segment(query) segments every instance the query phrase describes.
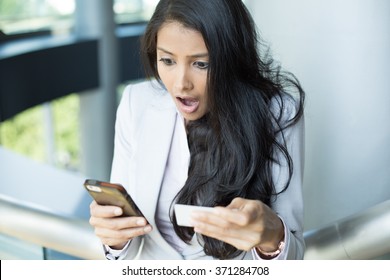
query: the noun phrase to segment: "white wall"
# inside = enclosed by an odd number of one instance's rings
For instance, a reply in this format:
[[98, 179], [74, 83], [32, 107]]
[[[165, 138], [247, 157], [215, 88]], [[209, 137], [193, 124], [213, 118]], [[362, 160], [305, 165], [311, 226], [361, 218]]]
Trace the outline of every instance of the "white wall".
[[285, 1], [281, 0], [247, 0], [246, 2], [264, 39], [269, 43], [275, 57], [280, 60], [283, 66], [297, 75], [307, 93], [306, 114], [306, 161], [304, 191], [306, 230], [319, 227], [367, 208], [382, 201], [390, 199], [390, 27], [390, 0], [330, 0], [326, 1], [314, 0]]

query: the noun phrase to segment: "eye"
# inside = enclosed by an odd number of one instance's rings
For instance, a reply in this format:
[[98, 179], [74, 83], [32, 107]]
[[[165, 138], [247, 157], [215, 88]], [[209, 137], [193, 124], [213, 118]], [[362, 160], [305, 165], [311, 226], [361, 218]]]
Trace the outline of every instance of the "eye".
[[194, 64], [197, 68], [202, 69], [207, 69], [209, 67], [209, 63], [207, 62], [200, 61], [196, 61], [195, 63], [194, 61]]
[[172, 59], [168, 58], [161, 58], [159, 61], [163, 62], [165, 65], [170, 66], [174, 64], [174, 61]]

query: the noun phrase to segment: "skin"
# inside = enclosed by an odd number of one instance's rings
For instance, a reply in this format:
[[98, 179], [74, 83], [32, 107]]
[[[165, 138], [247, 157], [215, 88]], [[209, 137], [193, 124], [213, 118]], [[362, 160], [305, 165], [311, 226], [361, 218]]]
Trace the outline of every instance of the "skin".
[[[157, 40], [157, 68], [160, 78], [164, 84], [184, 119], [188, 121], [199, 119], [207, 113], [208, 107], [206, 88], [207, 82], [208, 60], [208, 52], [202, 36], [199, 32], [186, 28], [176, 22], [171, 22], [163, 25], [158, 33]], [[182, 100], [186, 100], [196, 104], [196, 106], [185, 106]]]
[[[186, 121], [197, 120], [206, 114], [208, 110], [207, 94], [206, 90], [208, 65], [208, 52], [202, 36], [199, 32], [187, 28], [176, 22], [170, 22], [163, 25], [159, 31], [157, 38], [157, 64], [159, 76], [170, 94], [178, 109]], [[247, 251], [258, 246], [262, 251], [271, 252], [276, 251], [279, 241], [284, 238], [284, 229], [283, 224], [277, 215], [267, 206], [260, 201], [236, 198], [226, 207], [215, 207], [214, 213], [206, 213], [199, 211], [193, 213], [191, 222], [194, 227], [195, 232], [221, 240], [232, 245], [241, 250]], [[121, 208], [113, 206], [100, 206], [94, 200], [90, 206], [91, 217], [90, 224], [95, 227], [95, 232], [102, 242], [114, 249], [120, 249], [124, 247], [128, 240], [148, 233], [153, 230], [143, 217], [119, 217], [122, 213]]]

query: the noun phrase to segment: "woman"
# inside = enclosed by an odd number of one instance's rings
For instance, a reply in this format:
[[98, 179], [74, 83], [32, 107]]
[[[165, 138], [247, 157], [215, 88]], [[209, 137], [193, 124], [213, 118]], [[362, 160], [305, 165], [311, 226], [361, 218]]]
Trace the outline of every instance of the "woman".
[[[304, 93], [294, 76], [280, 71], [265, 54], [259, 55], [257, 35], [253, 21], [241, 0], [161, 0], [147, 27], [142, 43], [142, 49], [150, 75], [156, 79], [126, 87], [117, 114], [115, 147], [111, 181], [123, 184], [141, 209], [149, 223], [143, 217], [119, 217], [122, 213], [121, 209], [113, 206], [101, 206], [92, 201], [90, 222], [104, 245], [108, 259], [209, 259], [302, 259], [304, 250], [303, 231], [303, 207], [301, 190], [303, 167], [303, 107]], [[178, 226], [172, 208], [176, 203], [215, 207], [213, 213], [193, 212], [190, 228]]]

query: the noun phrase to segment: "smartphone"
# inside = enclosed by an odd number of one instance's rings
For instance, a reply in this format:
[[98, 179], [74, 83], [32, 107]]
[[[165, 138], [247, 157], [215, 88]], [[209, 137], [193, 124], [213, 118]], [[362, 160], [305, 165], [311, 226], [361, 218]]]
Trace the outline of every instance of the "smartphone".
[[96, 202], [101, 205], [109, 205], [118, 206], [123, 209], [123, 216], [141, 216], [145, 218], [141, 211], [123, 186], [119, 184], [115, 184], [91, 179], [87, 179], [84, 183], [84, 186], [89, 193]]

